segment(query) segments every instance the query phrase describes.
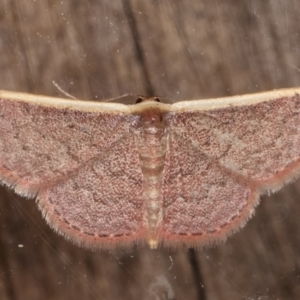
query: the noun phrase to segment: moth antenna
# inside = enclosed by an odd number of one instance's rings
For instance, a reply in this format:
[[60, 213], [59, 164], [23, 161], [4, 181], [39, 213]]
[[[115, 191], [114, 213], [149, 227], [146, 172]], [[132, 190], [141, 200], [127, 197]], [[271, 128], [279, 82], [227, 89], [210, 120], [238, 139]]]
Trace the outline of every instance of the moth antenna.
[[114, 101], [118, 99], [123, 98], [130, 96], [133, 96], [138, 97], [140, 96], [134, 93], [127, 93], [125, 94], [124, 94], [120, 96], [110, 98], [102, 100], [100, 101], [105, 102], [109, 102]]
[[79, 99], [73, 96], [65, 91], [54, 81], [52, 81], [53, 85], [62, 93], [66, 96], [70, 98], [75, 100], [79, 100]]

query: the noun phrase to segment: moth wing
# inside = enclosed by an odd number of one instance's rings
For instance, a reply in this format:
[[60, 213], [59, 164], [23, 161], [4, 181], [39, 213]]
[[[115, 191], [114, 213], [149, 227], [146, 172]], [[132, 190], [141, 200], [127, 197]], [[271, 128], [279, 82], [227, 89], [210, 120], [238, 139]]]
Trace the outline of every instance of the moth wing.
[[138, 154], [133, 137], [129, 129], [133, 118], [130, 114], [127, 105], [68, 100], [0, 91], [0, 178], [3, 184], [14, 187], [17, 193], [27, 196], [37, 196], [38, 205], [49, 224], [57, 231], [78, 244], [95, 249], [101, 248], [110, 249], [118, 245], [123, 246], [130, 246], [135, 242], [141, 242], [143, 238], [142, 174], [140, 170]]
[[254, 212], [254, 207], [258, 204], [260, 194], [267, 191], [274, 191], [293, 179], [299, 174], [300, 166], [300, 103], [299, 90], [282, 90], [278, 91], [230, 98], [204, 100], [177, 103], [172, 106], [172, 112], [169, 116], [170, 130], [170, 144], [165, 167], [163, 189], [165, 204], [165, 217], [162, 231], [165, 245], [177, 245], [177, 241], [190, 246], [201, 246], [223, 240], [229, 235], [242, 227]]

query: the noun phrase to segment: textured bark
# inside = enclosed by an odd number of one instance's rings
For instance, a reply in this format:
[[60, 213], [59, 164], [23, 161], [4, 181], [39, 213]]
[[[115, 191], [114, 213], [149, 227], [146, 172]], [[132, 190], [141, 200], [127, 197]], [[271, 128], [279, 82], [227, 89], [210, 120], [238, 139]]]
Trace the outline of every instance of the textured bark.
[[[286, 2], [278, 0], [256, 1], [186, 1], [151, 1], [141, 0], [105, 1], [29, 1], [3, 0], [0, 5], [0, 89], [56, 96], [62, 96], [52, 84], [53, 79], [64, 89], [80, 99], [105, 99], [126, 93], [153, 94], [179, 100], [226, 96], [300, 85], [299, 60], [300, 31], [299, 24], [300, 6], [296, 0]], [[258, 298], [263, 295], [268, 299], [299, 299], [300, 293], [298, 286], [300, 271], [300, 207], [299, 203], [300, 189], [298, 180], [270, 197], [264, 196], [253, 218], [246, 227], [222, 245], [197, 252], [137, 249], [129, 253], [120, 252], [113, 254], [102, 252], [96, 253], [77, 247], [52, 231], [43, 219], [34, 202], [23, 199], [4, 187], [0, 188], [0, 299], [213, 299], [229, 299]]]

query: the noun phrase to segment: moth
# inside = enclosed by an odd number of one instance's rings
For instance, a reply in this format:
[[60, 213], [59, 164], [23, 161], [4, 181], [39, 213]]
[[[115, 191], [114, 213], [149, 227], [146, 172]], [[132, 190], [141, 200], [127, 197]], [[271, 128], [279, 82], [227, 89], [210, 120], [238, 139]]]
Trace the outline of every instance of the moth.
[[275, 191], [295, 178], [300, 172], [300, 89], [282, 89], [263, 93], [215, 99], [183, 101], [172, 104], [163, 103], [156, 97], [141, 97], [132, 105], [117, 103], [71, 100], [4, 91], [0, 91], [0, 177], [1, 183], [15, 190], [17, 194], [35, 199], [45, 219], [53, 229], [78, 245], [96, 250], [101, 249], [129, 248], [136, 244], [148, 244], [150, 248], [183, 246], [196, 248], [221, 242], [245, 225], [253, 214], [261, 194]]

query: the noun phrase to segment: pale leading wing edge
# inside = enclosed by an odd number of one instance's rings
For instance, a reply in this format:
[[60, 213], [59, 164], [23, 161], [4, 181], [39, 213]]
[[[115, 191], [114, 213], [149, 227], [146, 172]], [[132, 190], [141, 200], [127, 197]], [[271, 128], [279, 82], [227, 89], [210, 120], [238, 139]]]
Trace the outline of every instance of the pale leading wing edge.
[[[274, 191], [293, 179], [300, 173], [300, 90], [281, 90], [273, 92], [229, 98], [201, 101], [183, 102], [172, 105], [172, 113], [170, 117], [170, 149], [166, 164], [166, 169], [164, 183], [164, 193], [167, 200], [165, 209], [164, 238], [164, 244], [177, 247], [179, 242], [192, 246], [197, 247], [223, 240], [229, 235], [242, 227], [251, 216], [259, 200], [259, 195], [267, 191]], [[181, 220], [181, 229], [175, 220]], [[192, 219], [195, 223], [188, 223], [187, 219]], [[169, 163], [175, 160], [175, 164]]]
[[266, 92], [262, 92], [250, 94], [232, 96], [228, 97], [213, 98], [196, 100], [190, 100], [180, 101], [172, 104], [172, 111], [176, 112], [181, 111], [203, 111], [224, 108], [234, 106], [240, 106], [258, 104], [258, 103], [271, 101], [275, 99], [291, 97], [295, 96], [296, 94], [300, 94], [300, 88], [288, 88], [284, 89], [280, 89]]
[[129, 114], [129, 110], [128, 106], [120, 103], [103, 102], [99, 101], [79, 100], [68, 99], [62, 98], [45, 96], [32, 94], [15, 92], [0, 90], [0, 99], [5, 99], [10, 100], [16, 102], [25, 102], [29, 104], [35, 105], [39, 105], [43, 107], [50, 107], [60, 109], [64, 109], [77, 110], [89, 112], [99, 112], [122, 113]]

